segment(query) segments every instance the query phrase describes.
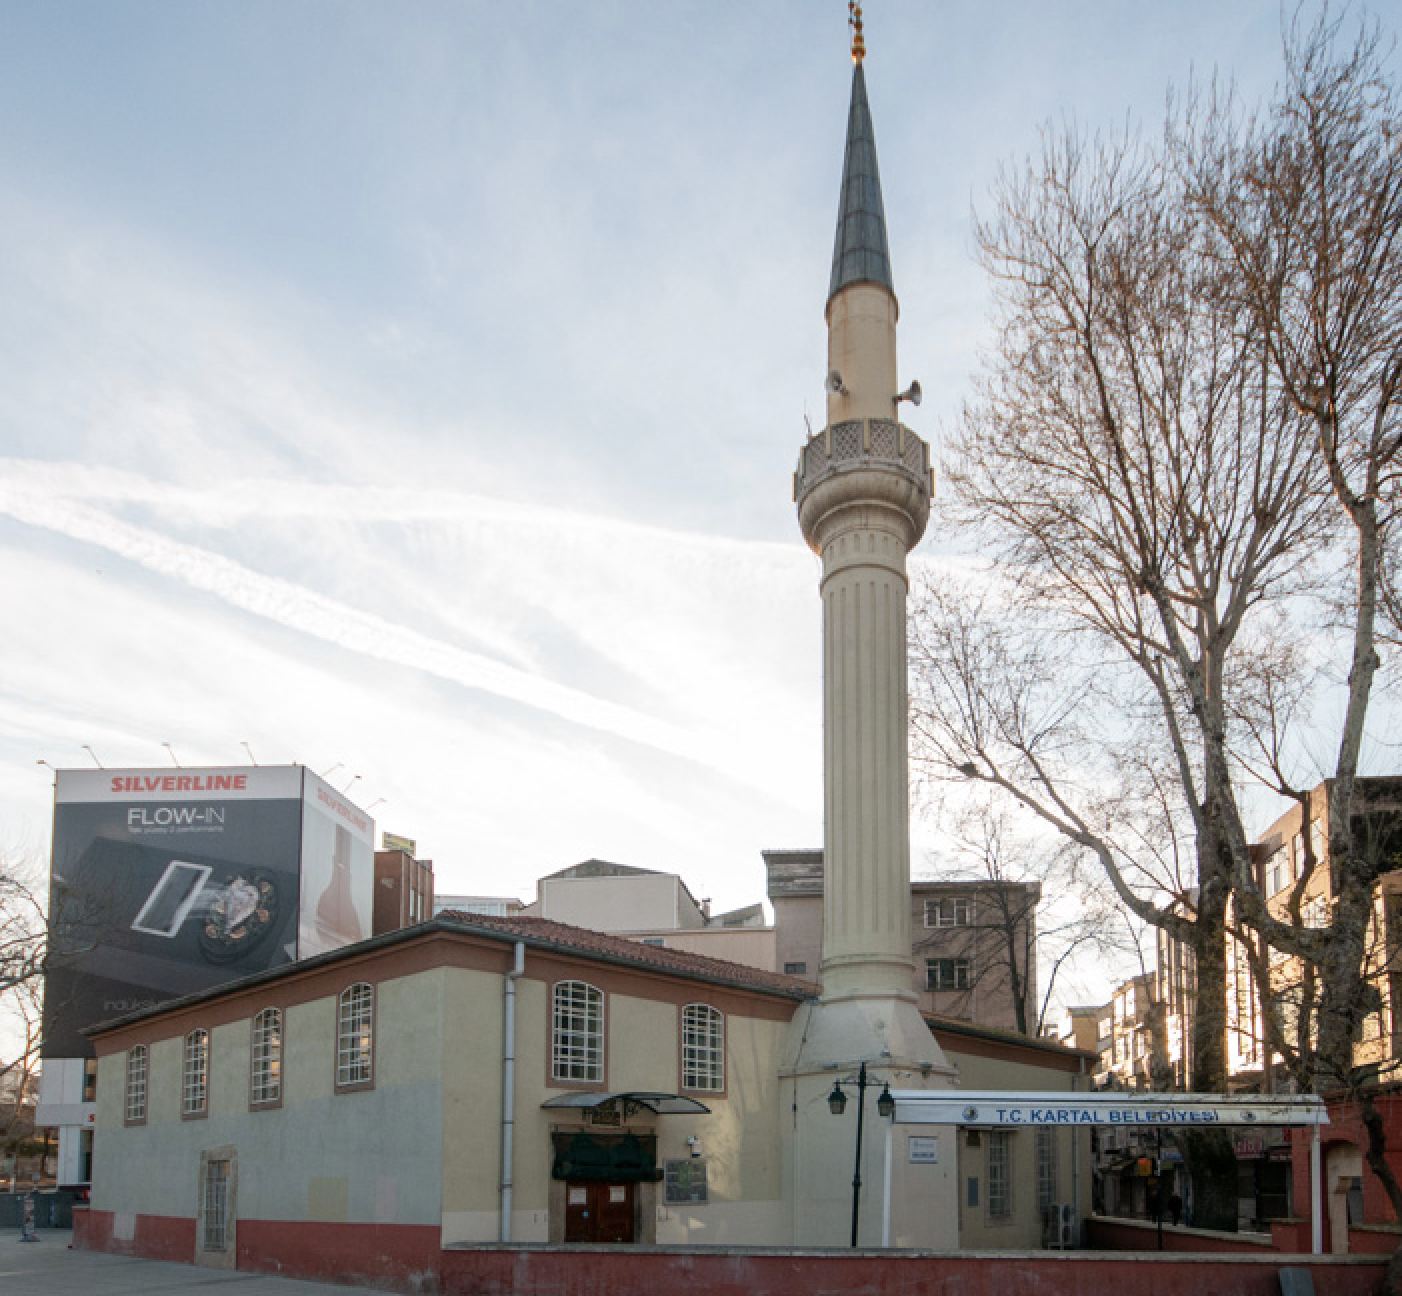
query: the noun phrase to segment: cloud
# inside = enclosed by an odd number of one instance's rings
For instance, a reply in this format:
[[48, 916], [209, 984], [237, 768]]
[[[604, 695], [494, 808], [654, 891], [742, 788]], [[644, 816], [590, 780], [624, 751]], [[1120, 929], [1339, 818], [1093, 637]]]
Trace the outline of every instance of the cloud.
[[100, 547], [160, 574], [216, 596], [235, 607], [345, 649], [409, 667], [551, 713], [572, 722], [676, 755], [693, 754], [686, 733], [656, 719], [439, 641], [286, 580], [260, 574], [228, 558], [133, 525], [95, 507], [57, 495], [35, 493], [14, 477], [0, 482], [0, 511], [22, 522]]

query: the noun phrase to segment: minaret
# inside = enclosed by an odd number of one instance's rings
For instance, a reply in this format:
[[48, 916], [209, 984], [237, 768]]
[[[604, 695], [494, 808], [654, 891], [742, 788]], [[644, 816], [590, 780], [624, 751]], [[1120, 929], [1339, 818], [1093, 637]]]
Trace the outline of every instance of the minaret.
[[[860, 7], [854, 5], [853, 75], [839, 213], [828, 299], [827, 425], [802, 447], [793, 488], [802, 534], [822, 560], [825, 814], [824, 924], [820, 998], [796, 1018], [784, 1069], [793, 1086], [796, 1243], [841, 1243], [835, 1212], [818, 1186], [835, 1175], [850, 1184], [852, 1152], [825, 1105], [833, 1081], [865, 1064], [870, 1080], [896, 1088], [947, 1087], [953, 1073], [917, 1008], [912, 957], [910, 905], [906, 558], [925, 530], [933, 494], [928, 444], [898, 421], [901, 400], [918, 400], [918, 386], [899, 392], [896, 340], [898, 315], [863, 62]], [[949, 1168], [917, 1185], [924, 1205], [897, 1245], [948, 1244], [947, 1224], [928, 1217], [930, 1197], [953, 1191]], [[863, 1243], [880, 1243], [881, 1208], [864, 1211]], [[873, 1193], [885, 1171], [873, 1162], [861, 1176]]]

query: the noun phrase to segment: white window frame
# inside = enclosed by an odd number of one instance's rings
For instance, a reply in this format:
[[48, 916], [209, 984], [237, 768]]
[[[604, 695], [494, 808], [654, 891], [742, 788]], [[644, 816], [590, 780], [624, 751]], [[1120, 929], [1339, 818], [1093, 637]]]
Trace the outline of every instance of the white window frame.
[[972, 909], [970, 898], [966, 896], [946, 896], [935, 898], [927, 898], [924, 903], [924, 924], [926, 928], [945, 928], [962, 927], [971, 925]]
[[359, 982], [345, 988], [338, 997], [335, 1072], [335, 1083], [338, 1090], [367, 1087], [373, 1084], [375, 1012], [375, 987], [367, 982]]
[[196, 1117], [206, 1115], [208, 1110], [209, 1085], [210, 1047], [209, 1032], [203, 1028], [196, 1028], [185, 1036], [183, 1054], [182, 1085], [182, 1117]]
[[581, 1084], [601, 1084], [604, 1079], [604, 1040], [605, 1008], [603, 991], [583, 981], [567, 980], [555, 983], [552, 993], [552, 1079], [557, 1082]]
[[708, 1004], [693, 1003], [685, 1006], [682, 1015], [682, 1088], [713, 1093], [725, 1090], [725, 1015]]
[[275, 1105], [281, 1101], [281, 1067], [283, 1051], [283, 1015], [281, 1009], [270, 1007], [259, 1012], [253, 1019], [251, 1031], [250, 1064], [250, 1105], [256, 1107]]
[[126, 1058], [124, 1113], [124, 1124], [144, 1124], [147, 1117], [149, 1066], [149, 1050], [145, 1044], [137, 1044], [128, 1051]]

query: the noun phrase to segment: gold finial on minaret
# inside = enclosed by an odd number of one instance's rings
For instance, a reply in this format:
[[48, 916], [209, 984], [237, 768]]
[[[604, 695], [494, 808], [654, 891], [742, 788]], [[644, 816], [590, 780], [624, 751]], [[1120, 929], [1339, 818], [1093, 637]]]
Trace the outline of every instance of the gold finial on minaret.
[[854, 0], [849, 0], [849, 24], [853, 33], [851, 50], [853, 61], [860, 64], [863, 60], [865, 53], [862, 12], [861, 5]]

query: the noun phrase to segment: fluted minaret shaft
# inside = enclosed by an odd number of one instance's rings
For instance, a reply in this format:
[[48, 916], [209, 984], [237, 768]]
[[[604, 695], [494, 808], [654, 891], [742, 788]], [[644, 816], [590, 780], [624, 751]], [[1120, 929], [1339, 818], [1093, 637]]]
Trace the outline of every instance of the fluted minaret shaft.
[[924, 532], [931, 495], [927, 445], [898, 422], [897, 318], [876, 155], [861, 63], [854, 71], [840, 210], [828, 305], [828, 425], [805, 445], [795, 483], [800, 522], [807, 543], [821, 556], [824, 622], [825, 824], [825, 897], [822, 977], [824, 999], [877, 994], [913, 1000], [909, 898], [908, 719], [906, 627], [907, 554]]

